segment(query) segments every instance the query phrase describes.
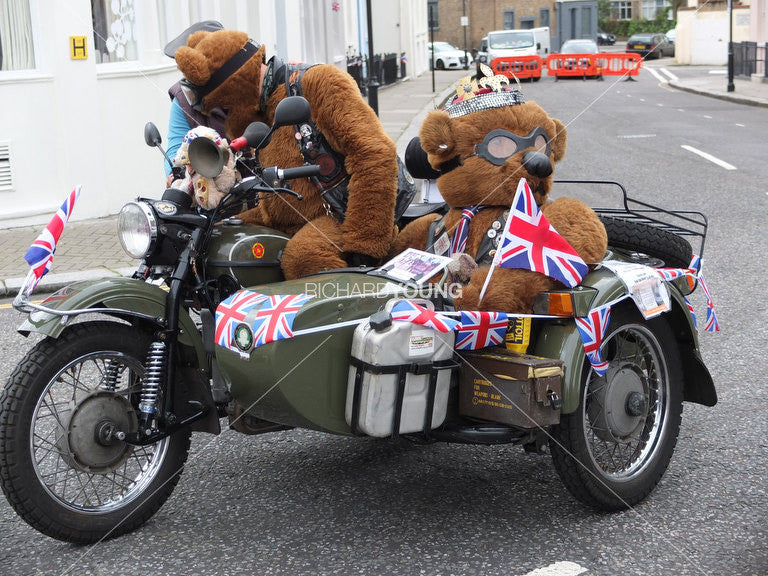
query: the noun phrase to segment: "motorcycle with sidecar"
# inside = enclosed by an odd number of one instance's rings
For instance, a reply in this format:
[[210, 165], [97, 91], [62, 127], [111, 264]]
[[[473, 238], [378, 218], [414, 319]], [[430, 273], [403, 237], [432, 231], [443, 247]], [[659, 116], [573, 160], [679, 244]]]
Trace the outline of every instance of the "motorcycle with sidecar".
[[[559, 477], [578, 500], [596, 509], [621, 510], [638, 503], [653, 490], [667, 468], [676, 443], [684, 401], [713, 406], [717, 399], [712, 379], [699, 353], [697, 331], [686, 298], [697, 285], [695, 273], [664, 281], [670, 300], [667, 312], [647, 318], [628, 295], [628, 287], [609, 266], [595, 266], [575, 288], [542, 293], [524, 327], [510, 320], [506, 345], [457, 352], [453, 333], [392, 319], [398, 302], [417, 302], [423, 311], [449, 313], [452, 309], [444, 278], [424, 291], [410, 280], [371, 268], [345, 268], [285, 282], [280, 269], [280, 254], [290, 237], [276, 230], [242, 223], [234, 214], [266, 194], [291, 194], [289, 180], [316, 174], [316, 165], [292, 168], [257, 168], [257, 176], [243, 179], [211, 212], [194, 207], [186, 192], [168, 188], [159, 200], [140, 198], [127, 204], [119, 216], [118, 235], [127, 252], [141, 261], [133, 277], [76, 282], [36, 304], [21, 291], [13, 306], [29, 315], [18, 330], [43, 336], [16, 366], [0, 397], [0, 483], [11, 505], [25, 521], [49, 537], [86, 544], [136, 530], [165, 503], [179, 480], [194, 431], [218, 434], [224, 417], [235, 431], [252, 435], [299, 427], [339, 435], [487, 445], [516, 444], [535, 452], [550, 452]], [[558, 184], [618, 186], [623, 199], [620, 208], [596, 209], [610, 234], [607, 260], [656, 268], [690, 268], [693, 239], [702, 253], [707, 219], [698, 212], [662, 210], [630, 198], [617, 182], [562, 181]], [[601, 376], [589, 362], [575, 320], [611, 303], [611, 319], [598, 347], [608, 367]], [[304, 298], [293, 314], [289, 337], [259, 340], [254, 320], [267, 299], [276, 306], [300, 295]], [[255, 126], [245, 138], [257, 149], [272, 130], [310, 118], [306, 100], [292, 96], [279, 104], [273, 127]], [[149, 124], [144, 134], [148, 144], [161, 147], [157, 129]], [[519, 330], [528, 333], [523, 344], [517, 338]]]

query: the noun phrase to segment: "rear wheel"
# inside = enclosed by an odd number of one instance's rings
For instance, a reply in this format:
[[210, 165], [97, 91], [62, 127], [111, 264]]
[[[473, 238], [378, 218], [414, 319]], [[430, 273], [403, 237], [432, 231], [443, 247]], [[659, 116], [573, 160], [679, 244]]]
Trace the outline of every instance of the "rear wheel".
[[633, 260], [655, 267], [679, 267], [686, 268], [690, 265], [692, 257], [692, 249], [690, 244], [687, 240], [676, 234], [656, 227], [629, 220], [600, 215], [600, 219], [604, 225], [607, 233], [609, 247], [617, 250], [628, 256]]
[[570, 493], [584, 504], [602, 510], [621, 510], [632, 506], [644, 499], [655, 487], [668, 467], [679, 432], [682, 410], [682, 379], [679, 356], [672, 331], [663, 316], [647, 321], [632, 307], [617, 307], [612, 313], [607, 334], [601, 349], [610, 366], [604, 377], [598, 377], [588, 364], [584, 372], [579, 408], [574, 412], [562, 416], [560, 424], [553, 427], [550, 447], [555, 468]]
[[179, 479], [190, 446], [190, 433], [187, 429], [148, 446], [132, 446], [117, 439], [116, 431], [136, 431], [138, 424], [138, 399], [150, 337], [126, 325], [109, 322], [75, 324], [56, 339], [47, 338], [36, 345], [14, 370], [0, 398], [0, 479], [4, 493], [17, 513], [34, 528], [54, 538], [75, 543], [89, 543], [128, 532], [139, 526], [155, 513], [170, 495]]

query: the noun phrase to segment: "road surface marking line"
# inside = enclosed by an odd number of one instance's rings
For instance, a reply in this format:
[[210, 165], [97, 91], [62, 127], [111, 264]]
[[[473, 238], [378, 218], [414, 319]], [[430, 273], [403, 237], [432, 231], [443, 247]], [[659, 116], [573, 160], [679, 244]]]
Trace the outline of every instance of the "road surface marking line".
[[667, 79], [662, 76], [653, 68], [647, 67], [649, 68], [644, 68], [649, 72], [660, 82], [666, 84], [669, 82]]
[[734, 166], [707, 153], [688, 145], [681, 145], [682, 148], [700, 156], [705, 159], [710, 161], [727, 170], [734, 170], [738, 169]]
[[666, 68], [660, 68], [660, 71], [667, 76], [668, 76], [671, 80], [676, 81], [680, 79], [673, 73]]
[[564, 562], [557, 562], [546, 567], [536, 569], [524, 575], [525, 576], [575, 576], [587, 572], [587, 569], [575, 563], [566, 561]]
[[637, 134], [633, 135], [619, 135], [618, 138], [628, 139], [643, 138], [653, 138], [657, 136], [656, 134]]

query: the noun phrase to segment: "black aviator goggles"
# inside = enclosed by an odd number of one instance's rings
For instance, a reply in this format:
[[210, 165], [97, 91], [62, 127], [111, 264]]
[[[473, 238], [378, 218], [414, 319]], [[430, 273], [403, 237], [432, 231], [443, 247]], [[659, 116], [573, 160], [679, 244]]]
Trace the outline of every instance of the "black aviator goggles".
[[495, 129], [488, 133], [479, 144], [475, 145], [474, 152], [466, 157], [477, 156], [486, 160], [495, 165], [500, 166], [504, 165], [507, 159], [519, 151], [532, 148], [549, 156], [551, 152], [551, 143], [546, 133], [541, 127], [536, 127], [528, 136], [523, 137], [503, 129]]

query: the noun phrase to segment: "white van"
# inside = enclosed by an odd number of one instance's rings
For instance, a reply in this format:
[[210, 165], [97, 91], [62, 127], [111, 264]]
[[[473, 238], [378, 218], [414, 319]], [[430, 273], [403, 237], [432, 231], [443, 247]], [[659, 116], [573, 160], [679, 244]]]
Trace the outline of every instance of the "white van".
[[481, 41], [481, 45], [477, 55], [477, 73], [480, 74], [479, 63], [489, 64], [494, 58], [503, 57], [535, 55], [546, 57], [550, 52], [550, 27], [539, 27], [540, 28], [491, 31]]

